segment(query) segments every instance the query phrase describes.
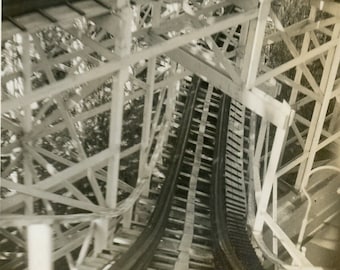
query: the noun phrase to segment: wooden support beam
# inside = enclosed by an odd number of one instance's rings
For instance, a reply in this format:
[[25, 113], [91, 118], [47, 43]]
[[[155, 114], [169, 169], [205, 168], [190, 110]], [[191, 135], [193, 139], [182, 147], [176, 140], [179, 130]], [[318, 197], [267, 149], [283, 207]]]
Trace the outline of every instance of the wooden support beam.
[[[289, 79], [286, 75], [282, 74], [279, 74], [274, 78], [281, 82], [289, 86], [293, 89], [293, 92], [296, 91], [305, 95], [313, 99], [314, 100], [321, 102], [322, 98], [322, 94], [316, 93], [300, 84], [298, 79], [297, 78], [301, 76], [302, 74], [301, 68], [296, 72], [301, 74], [300, 76], [295, 75], [296, 80], [295, 78], [294, 80]], [[262, 70], [266, 72], [269, 72], [273, 70], [268, 67], [263, 67]], [[292, 97], [292, 93], [291, 96], [289, 104], [295, 104], [292, 102], [295, 102], [297, 98], [293, 99]], [[304, 45], [303, 48], [305, 47]]]
[[[104, 167], [107, 162], [108, 158], [112, 157], [113, 153], [108, 149], [103, 151], [74, 165], [73, 166], [62, 171], [43, 180], [38, 183], [31, 186], [40, 190], [45, 190], [54, 191], [60, 189], [60, 185], [62, 185], [63, 181], [70, 181], [71, 183], [86, 175], [86, 169], [90, 168], [90, 167], [94, 168], [98, 167], [100, 168]], [[0, 210], [4, 212], [8, 212], [21, 206], [25, 196], [21, 195], [14, 195], [2, 200], [0, 206]], [[139, 150], [139, 144], [125, 150], [121, 154], [121, 159]]]
[[333, 89], [333, 86], [337, 75], [337, 71], [339, 66], [340, 60], [340, 23], [337, 23], [333, 31], [332, 41], [336, 41], [337, 46], [330, 49], [327, 55], [326, 63], [321, 81], [320, 87], [323, 91], [323, 101], [321, 104], [317, 102], [314, 108], [311, 124], [311, 127], [308, 134], [305, 147], [304, 152], [309, 152], [309, 156], [307, 160], [301, 164], [296, 181], [295, 186], [298, 190], [306, 186], [308, 182], [309, 178], [309, 173], [312, 168], [322, 132], [327, 112]]
[[28, 269], [31, 270], [42, 269], [51, 270], [53, 269], [52, 258], [52, 231], [49, 225], [43, 224], [35, 224], [27, 227], [28, 254]]
[[[219, 48], [216, 43], [211, 36], [207, 36], [209, 37], [206, 37], [206, 42], [208, 43], [212, 50], [214, 54], [214, 61], [216, 64], [217, 62], [220, 67], [224, 67], [224, 68], [228, 74], [232, 81], [239, 83], [243, 82], [242, 81], [240, 75], [240, 71], [236, 66], [232, 64], [232, 62], [228, 60], [223, 52], [223, 48]], [[227, 47], [229, 43], [230, 42], [225, 42], [223, 46], [223, 47]]]
[[304, 254], [300, 251], [299, 251], [295, 245], [284, 232], [268, 213], [264, 213], [264, 218], [266, 223], [270, 228], [273, 232], [276, 237], [280, 240], [280, 242], [285, 248], [289, 253], [295, 262], [300, 266], [312, 266], [312, 265], [306, 258]]
[[[124, 66], [113, 79], [112, 89], [112, 96], [110, 120], [110, 127], [109, 150], [113, 152], [113, 156], [108, 162], [108, 176], [106, 191], [107, 189], [106, 198], [106, 202], [109, 207], [115, 209], [117, 202], [117, 197], [119, 173], [120, 155], [120, 151], [122, 128], [124, 101], [124, 95], [125, 83], [128, 78], [128, 69]], [[122, 57], [129, 56], [131, 44], [131, 26], [132, 12], [128, 6], [121, 8], [121, 12], [120, 30], [117, 34], [116, 41], [116, 53]]]
[[[76, 164], [76, 163], [64, 158], [59, 156], [41, 147], [35, 145], [34, 150], [40, 155], [42, 155], [54, 160], [59, 163], [66, 165], [70, 167]], [[119, 180], [119, 188], [125, 192], [126, 192], [130, 193], [133, 189], [133, 187], [121, 180]], [[102, 181], [106, 181], [106, 171], [104, 170], [100, 170], [95, 172], [95, 177], [100, 180]], [[126, 157], [126, 155], [123, 156]]]
[[[258, 135], [257, 137], [255, 150], [254, 157], [254, 166], [255, 164], [259, 167], [258, 168], [260, 167], [261, 154], [262, 156], [264, 141], [265, 143], [266, 132], [268, 127], [268, 123], [263, 119], [261, 119], [261, 122]], [[254, 121], [256, 121], [256, 119], [251, 119]]]
[[[31, 46], [30, 37], [28, 33], [24, 33], [21, 37], [22, 37], [22, 54], [23, 76], [24, 83], [23, 88], [23, 96], [32, 94], [32, 86], [31, 79], [32, 71], [30, 51], [31, 51]], [[24, 183], [29, 186], [33, 184], [33, 176], [29, 165], [32, 161], [30, 154], [24, 151], [23, 156], [23, 163]], [[23, 119], [21, 123], [23, 130], [25, 134], [29, 133], [32, 129], [33, 125], [32, 124], [32, 111], [29, 104], [23, 107], [24, 115]], [[26, 204], [25, 213], [28, 214], [32, 214], [34, 211], [33, 203], [33, 199], [29, 197], [25, 197], [25, 206]]]
[[257, 76], [262, 48], [264, 35], [265, 35], [266, 20], [268, 16], [270, 9], [271, 4], [271, 0], [266, 1], [260, 1], [260, 5], [259, 12], [257, 19], [255, 31], [252, 41], [253, 41], [251, 49], [247, 55], [248, 59], [243, 64], [249, 63], [249, 66], [243, 65], [243, 68], [247, 69], [247, 78], [245, 82], [245, 86], [244, 86], [246, 90], [250, 89], [254, 83]]
[[[296, 66], [301, 70], [303, 74], [314, 91], [320, 95], [321, 94], [321, 90], [315, 79], [306, 64], [306, 62], [302, 62], [299, 66]], [[305, 52], [306, 53], [308, 49], [307, 47], [307, 50], [303, 50], [301, 54], [300, 54], [291, 40], [286, 33], [282, 31], [281, 36], [283, 40], [291, 54], [294, 58], [295, 59], [300, 56], [303, 56]], [[271, 12], [271, 16], [273, 19], [275, 24], [278, 29], [284, 29], [281, 23], [277, 17], [274, 13], [275, 12]], [[308, 33], [307, 35], [306, 33], [305, 40], [307, 36], [308, 38], [308, 42], [305, 42], [309, 44], [310, 38]], [[315, 12], [313, 9], [311, 12], [313, 14], [313, 18], [315, 16]]]
[[277, 180], [275, 176], [277, 170], [281, 152], [282, 152], [284, 146], [284, 142], [288, 126], [285, 128], [276, 128], [276, 131], [274, 139], [270, 158], [268, 166], [263, 182], [261, 195], [259, 203], [257, 206], [257, 212], [253, 230], [256, 233], [261, 233], [263, 229], [264, 221], [264, 216], [267, 211], [269, 200], [272, 190], [273, 186], [273, 182]]
[[304, 62], [311, 60], [328, 51], [336, 46], [338, 41], [336, 39], [332, 39], [334, 40], [329, 41], [317, 48], [311, 50], [305, 54], [298, 57], [289, 61], [274, 69], [268, 72], [263, 74], [258, 77], [255, 83], [255, 85], [259, 85], [263, 83], [271, 78], [275, 77], [280, 74], [286, 71], [299, 65]]
[[117, 61], [111, 61], [94, 68], [87, 72], [77, 75], [72, 75], [51, 85], [45, 86], [38, 89], [23, 98], [23, 97], [4, 101], [2, 104], [1, 111], [3, 113], [16, 108], [27, 105], [45, 98], [54, 96], [67, 90], [113, 73], [122, 68], [138, 62], [141, 60], [170, 51], [178, 47], [186, 44], [195, 39], [213, 34], [220, 31], [235, 25], [241, 24], [254, 18], [256, 18], [258, 10], [254, 9], [246, 12], [234, 15], [222, 17], [217, 20], [212, 20], [209, 25], [201, 29], [196, 29], [191, 32], [160, 43], [154, 44], [148, 48], [129, 55]]
[[84, 210], [96, 212], [101, 211], [107, 211], [107, 208], [99, 206], [97, 206], [91, 203], [77, 200], [53, 193], [37, 189], [37, 188], [25, 185], [19, 184], [3, 179], [2, 180], [2, 186], [9, 189], [14, 190], [20, 193], [27, 195], [31, 198], [33, 197], [38, 198], [49, 200], [58, 203], [70, 206], [75, 208], [79, 208]]
[[[290, 38], [292, 38], [298, 35], [305, 34], [308, 32], [311, 32], [311, 34], [316, 30], [318, 30], [335, 24], [339, 22], [340, 18], [336, 17], [331, 17], [322, 20], [316, 21], [312, 20], [308, 18], [285, 28], [284, 31]], [[278, 30], [278, 31], [265, 37], [265, 41], [264, 42], [265, 44], [275, 42], [281, 41], [281, 30]], [[314, 5], [314, 10], [316, 10], [315, 6]]]
[[[125, 84], [129, 77], [129, 71], [127, 66], [123, 66], [113, 78], [112, 89], [112, 96], [110, 116], [109, 143], [109, 150], [113, 152], [113, 156], [108, 161], [108, 166], [106, 192], [105, 196], [108, 207], [114, 210], [117, 206], [119, 175], [120, 168], [121, 144], [122, 128], [123, 122], [124, 100]], [[116, 34], [115, 47], [115, 51], [119, 57], [124, 58], [130, 54], [132, 42], [131, 28], [132, 24], [132, 10], [126, 1], [117, 1], [119, 12], [119, 29]], [[109, 219], [103, 219], [98, 223], [100, 232], [96, 233], [95, 242], [95, 248], [94, 253], [97, 254], [110, 245], [112, 240], [113, 235], [110, 235], [109, 224]]]
[[10, 232], [2, 227], [1, 229], [0, 227], [0, 234], [1, 234], [6, 238], [16, 244], [18, 247], [25, 248], [25, 244], [26, 245], [24, 240], [23, 240], [19, 237], [15, 235], [16, 234]]
[[[146, 84], [147, 82], [148, 87], [145, 94], [144, 100], [143, 123], [141, 143], [141, 148], [139, 160], [138, 177], [140, 179], [147, 179], [147, 185], [145, 190], [143, 194], [147, 197], [149, 193], [151, 173], [149, 170], [148, 165], [149, 152], [152, 144], [152, 139], [150, 138], [152, 125], [152, 116], [153, 104], [155, 85], [157, 62], [157, 57], [153, 57], [148, 60], [147, 79]], [[161, 16], [161, 7], [160, 3], [154, 3], [152, 7], [152, 20], [153, 26], [157, 27], [159, 25]]]
[[[283, 104], [268, 95], [266, 95], [259, 90], [253, 89], [252, 91], [246, 90], [241, 91], [240, 86], [231, 81], [227, 75], [217, 67], [214, 67], [206, 61], [197, 55], [193, 55], [184, 49], [181, 48], [167, 53], [172, 59], [178, 62], [191, 71], [212, 83], [216, 87], [220, 89], [225, 93], [262, 117], [276, 126], [283, 128], [291, 121], [292, 114], [289, 104]], [[280, 106], [281, 110], [277, 111]], [[262, 103], [262, 107], [258, 105]]]
[[1, 127], [8, 130], [12, 131], [17, 134], [22, 132], [22, 128], [17, 124], [12, 121], [6, 117], [2, 117], [1, 120]]
[[[156, 110], [154, 112], [154, 117], [153, 117], [151, 126], [150, 143], [151, 143], [154, 141], [156, 133], [158, 132], [161, 127], [159, 125], [161, 115], [161, 111], [164, 105], [165, 96], [166, 94], [166, 90], [164, 89], [159, 93]], [[148, 149], [148, 155], [150, 154], [151, 148], [150, 146]]]
[[[64, 119], [67, 128], [71, 137], [72, 142], [74, 143], [78, 151], [79, 158], [83, 160], [87, 158], [87, 155], [83, 147], [83, 145], [77, 133], [77, 131], [73, 123], [72, 119], [68, 110], [64, 103], [63, 99], [61, 97], [57, 97], [56, 99], [60, 113]], [[97, 181], [98, 180], [94, 177], [94, 173], [92, 169], [93, 168], [88, 168], [87, 171], [87, 177], [97, 200], [99, 205], [104, 206], [105, 206], [105, 200]]]

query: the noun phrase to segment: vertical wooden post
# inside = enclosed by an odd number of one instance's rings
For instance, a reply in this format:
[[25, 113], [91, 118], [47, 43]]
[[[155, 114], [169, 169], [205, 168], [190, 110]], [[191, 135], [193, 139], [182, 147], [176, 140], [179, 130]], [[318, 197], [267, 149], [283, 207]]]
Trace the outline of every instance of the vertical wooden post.
[[[165, 132], [164, 131], [164, 136], [165, 138], [164, 143], [168, 142], [167, 141], [170, 129], [170, 124], [172, 120], [173, 115], [175, 108], [175, 107], [177, 88], [179, 86], [179, 82], [178, 81], [174, 81], [169, 84], [167, 88], [166, 106], [165, 113], [165, 122], [167, 126], [167, 128]], [[176, 62], [172, 61], [170, 62], [171, 66], [171, 67], [170, 71], [172, 75], [175, 75], [177, 67], [176, 66]]]
[[[30, 54], [30, 46], [29, 33], [26, 32], [22, 34], [22, 46], [23, 50], [22, 55], [23, 75], [24, 83], [23, 95], [27, 95], [31, 94], [32, 90], [31, 77], [32, 72], [32, 68]], [[24, 183], [26, 185], [33, 185], [33, 176], [30, 167], [31, 162], [32, 164], [32, 159], [29, 153], [26, 150], [23, 155]], [[23, 108], [24, 112], [23, 122], [22, 125], [24, 133], [29, 133], [32, 129], [32, 113], [30, 105], [28, 105]], [[26, 206], [25, 210], [26, 214], [31, 214], [34, 212], [33, 205], [33, 198], [29, 196], [25, 200], [25, 206]], [[25, 142], [29, 144], [31, 142]]]
[[[147, 87], [144, 99], [143, 123], [140, 152], [139, 161], [138, 176], [138, 180], [147, 179], [146, 185], [143, 191], [143, 196], [148, 196], [149, 193], [151, 173], [149, 169], [148, 163], [148, 159], [149, 149], [151, 146], [152, 142], [150, 139], [150, 135], [152, 119], [153, 100], [155, 87], [156, 61], [156, 57], [153, 57], [148, 60], [147, 81], [148, 89]], [[152, 22], [154, 28], [158, 26], [160, 22], [160, 18], [161, 6], [160, 2], [153, 2], [152, 11]], [[124, 215], [123, 224], [124, 227], [130, 227], [133, 213], [133, 208]]]
[[[278, 194], [277, 190], [278, 186], [277, 179], [276, 177], [273, 183], [272, 202], [272, 214], [273, 220], [276, 224], [277, 222], [277, 217], [278, 219], [277, 212], [278, 212], [277, 209], [278, 204], [277, 200]], [[273, 233], [272, 246], [272, 250], [274, 255], [278, 256], [278, 239], [276, 235], [274, 234]], [[274, 270], [278, 270], [278, 266], [276, 265], [274, 265]]]
[[[149, 59], [147, 75], [147, 83], [148, 87], [145, 94], [144, 99], [143, 124], [141, 142], [141, 146], [139, 160], [138, 179], [142, 179], [149, 178], [150, 173], [148, 169], [148, 150], [151, 145], [150, 136], [152, 118], [153, 100], [153, 95], [155, 82], [155, 78], [156, 58], [154, 57]], [[150, 186], [148, 181], [142, 195], [148, 196]]]
[[[251, 41], [252, 47], [249, 56], [249, 62], [247, 61], [248, 65], [247, 75], [245, 83], [245, 89], [249, 89], [253, 84], [255, 82], [260, 61], [263, 42], [264, 37], [265, 33], [265, 28], [268, 15], [270, 10], [271, 4], [271, 0], [260, 0], [260, 6], [256, 25], [256, 29], [254, 34], [250, 33], [253, 37], [252, 43]], [[251, 30], [252, 27], [248, 28]], [[247, 67], [245, 64], [244, 67]], [[247, 41], [250, 42], [250, 40]]]
[[[153, 97], [153, 93], [155, 89], [156, 62], [156, 57], [152, 57], [148, 63], [147, 81], [148, 89], [147, 87], [146, 92], [144, 100], [143, 125], [141, 143], [140, 157], [139, 162], [138, 179], [149, 178], [145, 189], [143, 192], [143, 196], [148, 196], [150, 185], [149, 181], [150, 181], [151, 172], [149, 172], [148, 165], [148, 151], [151, 146], [150, 135], [152, 119]], [[160, 18], [161, 6], [160, 2], [153, 2], [152, 13], [152, 21], [153, 27], [157, 27], [160, 22]]]
[[47, 224], [32, 224], [27, 227], [28, 254], [28, 269], [31, 270], [39, 270], [37, 269], [51, 270], [53, 269], [52, 258], [52, 232], [51, 227]]
[[[117, 196], [119, 172], [121, 136], [122, 132], [124, 97], [124, 85], [128, 78], [128, 69], [124, 68], [117, 72], [113, 79], [112, 90], [112, 96], [110, 120], [110, 129], [109, 148], [114, 153], [113, 158], [110, 159], [108, 163], [108, 174], [106, 196], [106, 203], [111, 208], [115, 208], [117, 203]], [[130, 53], [131, 41], [131, 24], [132, 16], [130, 8], [127, 4], [121, 8], [118, 15], [120, 20], [119, 21], [120, 26], [118, 28], [119, 30], [116, 36], [116, 53], [122, 57], [127, 55]]]
[[[263, 43], [263, 39], [265, 32], [266, 19], [268, 16], [270, 10], [271, 1], [261, 1], [258, 18], [248, 22], [242, 26], [242, 33], [239, 45], [245, 48], [244, 56], [241, 62], [241, 77], [244, 82], [244, 89], [247, 90], [253, 85], [256, 79], [259, 63], [260, 63], [261, 51]], [[255, 181], [250, 184], [249, 190], [255, 192], [255, 194], [248, 194], [249, 199], [258, 203], [260, 199], [259, 197], [261, 189], [261, 184], [259, 180], [257, 167], [255, 167], [256, 160], [255, 151], [259, 148], [258, 144], [255, 150], [256, 141], [255, 143], [256, 131], [256, 116], [254, 112], [251, 115], [249, 146], [249, 165], [253, 166], [250, 170], [250, 175]], [[253, 214], [247, 222], [252, 228], [255, 217], [253, 212]], [[255, 207], [250, 207], [250, 211], [255, 211]]]
[[[129, 74], [128, 68], [121, 68], [113, 78], [112, 91], [112, 97], [110, 119], [110, 129], [109, 148], [114, 154], [112, 158], [108, 160], [108, 168], [106, 192], [106, 200], [107, 206], [113, 209], [117, 206], [120, 159], [120, 151], [122, 130], [124, 103], [124, 87], [127, 80], [128, 80]], [[122, 57], [126, 56], [130, 54], [131, 42], [132, 16], [132, 11], [128, 2], [124, 0], [125, 1], [117, 1], [113, 4], [117, 10], [118, 21], [119, 23], [117, 32], [115, 38], [115, 53]], [[109, 234], [109, 220], [105, 220], [106, 224], [100, 222], [101, 226], [97, 226], [95, 233], [96, 252], [98, 252], [109, 244], [112, 237]], [[105, 243], [100, 243], [104, 239]], [[104, 233], [101, 231], [96, 230], [104, 230]]]

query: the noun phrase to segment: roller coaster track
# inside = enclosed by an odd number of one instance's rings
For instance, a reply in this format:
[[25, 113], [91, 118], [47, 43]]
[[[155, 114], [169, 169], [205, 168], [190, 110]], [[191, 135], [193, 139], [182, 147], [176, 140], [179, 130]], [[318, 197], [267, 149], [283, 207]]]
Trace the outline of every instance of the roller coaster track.
[[[145, 228], [132, 246], [126, 250], [120, 250], [121, 257], [113, 264], [112, 269], [142, 269], [146, 268], [155, 269], [215, 269], [228, 267], [232, 269], [243, 269], [233, 250], [230, 240], [225, 237], [226, 232], [222, 229], [225, 225], [225, 219], [223, 203], [225, 195], [219, 191], [224, 189], [223, 185], [224, 159], [227, 149], [225, 143], [225, 130], [228, 125], [228, 114], [230, 109], [234, 120], [242, 121], [243, 114], [237, 114], [238, 106], [232, 106], [229, 98], [200, 79], [193, 77], [190, 89], [185, 89], [180, 94], [177, 106], [176, 121], [181, 121], [173, 124], [176, 131], [170, 137], [170, 141], [165, 155], [169, 164], [165, 180], [155, 209], [148, 223]], [[107, 252], [101, 254], [96, 258], [86, 258], [78, 268], [82, 270], [89, 269], [100, 269], [116, 258]], [[178, 253], [166, 248], [165, 242], [169, 242], [177, 246]], [[242, 155], [237, 155], [232, 159], [241, 162]], [[223, 247], [221, 255], [218, 245], [221, 241]], [[242, 130], [235, 131], [229, 124], [229, 132], [238, 132]], [[213, 204], [211, 198], [215, 198], [219, 200]], [[11, 264], [4, 267], [9, 269], [15, 265]], [[186, 99], [185, 103], [182, 102], [181, 97]], [[237, 149], [240, 154], [243, 149]], [[238, 127], [242, 127], [241, 121]], [[15, 261], [20, 265], [21, 261]], [[236, 135], [240, 139], [241, 135]], [[236, 239], [240, 237], [235, 235]]]
[[[215, 220], [216, 228], [214, 235], [214, 243], [218, 244], [216, 249], [221, 255], [216, 258], [221, 258], [221, 269], [262, 269], [262, 267], [250, 241], [246, 226], [247, 206], [245, 176], [245, 172], [243, 162], [245, 158], [243, 149], [244, 141], [247, 137], [244, 131], [245, 126], [245, 110], [243, 106], [237, 102], [224, 95], [221, 99], [220, 110], [218, 120], [218, 132], [216, 136], [216, 143], [214, 157], [218, 161], [213, 164], [213, 180], [211, 197], [213, 198], [213, 220]], [[224, 134], [227, 134], [225, 139]], [[227, 211], [220, 210], [224, 209]]]
[[[21, 1], [3, 0], [4, 41], [11, 40], [6, 46], [16, 46], [18, 59], [11, 70], [2, 71], [4, 133], [8, 140], [3, 148], [6, 166], [2, 171], [1, 210], [5, 214], [0, 231], [0, 247], [7, 249], [0, 253], [0, 268], [6, 270], [27, 269], [26, 228], [40, 223], [53, 231], [54, 248], [50, 251], [57, 267], [81, 270], [173, 270], [201, 269], [260, 270], [265, 268], [254, 249], [261, 247], [260, 256], [267, 256], [269, 262], [292, 269], [312, 265], [300, 249], [305, 227], [301, 228], [298, 245], [292, 242], [278, 224], [276, 208], [269, 215], [269, 207], [277, 208], [277, 183], [279, 177], [300, 165], [295, 187], [304, 188], [313, 167], [316, 152], [339, 139], [338, 118], [339, 77], [337, 73], [340, 56], [339, 44], [340, 26], [336, 12], [340, 10], [338, 1], [312, 1], [311, 22], [307, 26], [287, 28], [287, 33], [270, 9], [270, 3], [265, 1], [223, 1], [183, 2], [183, 7], [177, 7], [177, 1], [117, 1], [113, 4], [106, 0], [35, 0]], [[109, 83], [123, 92], [128, 88], [131, 96], [121, 96], [122, 112], [128, 102], [138, 100], [136, 108], [144, 102], [142, 131], [149, 129], [137, 142], [119, 149], [109, 146], [95, 154], [87, 154], [77, 130], [77, 124], [105, 112], [111, 111], [111, 126], [115, 118], [114, 93], [109, 102], [76, 113], [75, 104], [85, 100], [109, 79]], [[282, 39], [294, 58], [288, 62], [272, 69], [258, 65], [263, 36], [253, 37], [251, 31], [264, 33], [268, 14], [272, 15], [276, 30], [265, 41], [276, 42]], [[51, 58], [38, 35], [47, 29], [66, 33], [65, 41], [73, 40], [78, 47], [70, 49], [66, 43]], [[127, 158], [140, 152], [137, 185], [121, 180], [121, 159]], [[69, 159], [54, 153], [50, 136], [66, 129], [68, 143], [73, 146]], [[291, 88], [290, 105], [277, 100], [269, 78], [280, 80]], [[302, 156], [282, 165], [278, 157], [296, 140], [302, 147]], [[322, 63], [323, 73], [320, 81], [308, 69], [307, 64], [316, 60]], [[308, 32], [301, 48], [295, 48], [292, 39], [300, 33]], [[268, 250], [263, 227], [273, 235], [273, 250]], [[305, 114], [301, 108], [316, 100], [314, 115]], [[131, 55], [124, 54], [124, 45], [136, 41], [137, 52], [130, 50]], [[312, 14], [318, 9], [329, 14], [318, 22]], [[295, 80], [286, 77], [285, 71], [299, 67]], [[296, 265], [290, 267], [290, 259], [277, 258], [284, 248]], [[111, 178], [117, 198], [107, 198]], [[254, 224], [248, 224], [249, 205], [253, 205]], [[300, 131], [301, 125], [313, 123], [319, 128]], [[290, 133], [294, 114], [289, 106], [296, 107], [299, 114]], [[41, 76], [42, 85], [32, 87], [33, 76]], [[65, 77], [54, 74], [61, 65]], [[312, 91], [300, 81], [304, 75]], [[82, 60], [89, 69], [79, 71]], [[119, 160], [115, 167], [109, 167], [113, 159]], [[254, 46], [247, 46], [248, 38], [254, 42]], [[16, 180], [11, 173], [20, 171]], [[319, 41], [314, 28], [321, 32]], [[251, 135], [250, 112], [253, 118]], [[118, 125], [121, 132], [123, 116]], [[132, 20], [136, 29], [130, 30]], [[329, 125], [319, 127], [327, 120]], [[56, 170], [51, 163], [60, 165]], [[315, 44], [307, 50], [309, 42]], [[278, 105], [282, 112], [275, 112]], [[88, 194], [85, 186], [93, 191]], [[35, 54], [30, 56], [31, 46]], [[249, 181], [257, 187], [249, 187]], [[112, 137], [116, 131], [109, 130]], [[278, 241], [280, 249], [275, 251]], [[45, 138], [47, 147], [42, 146]]]
[[[114, 263], [111, 269], [262, 269], [251, 245], [246, 228], [246, 197], [243, 180], [242, 152], [243, 114], [242, 106], [198, 78], [194, 78], [185, 104], [182, 109], [183, 115], [179, 124], [179, 132], [167, 148], [169, 165], [164, 183], [155, 209], [146, 227], [134, 244]], [[226, 131], [228, 138], [227, 142], [225, 137]]]

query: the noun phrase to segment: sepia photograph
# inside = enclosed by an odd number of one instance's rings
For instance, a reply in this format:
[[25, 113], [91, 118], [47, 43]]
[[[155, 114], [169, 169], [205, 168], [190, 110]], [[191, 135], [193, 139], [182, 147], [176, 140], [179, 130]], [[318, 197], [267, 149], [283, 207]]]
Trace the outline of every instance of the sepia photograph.
[[340, 270], [340, 0], [1, 0], [1, 123], [0, 234], [0, 270]]

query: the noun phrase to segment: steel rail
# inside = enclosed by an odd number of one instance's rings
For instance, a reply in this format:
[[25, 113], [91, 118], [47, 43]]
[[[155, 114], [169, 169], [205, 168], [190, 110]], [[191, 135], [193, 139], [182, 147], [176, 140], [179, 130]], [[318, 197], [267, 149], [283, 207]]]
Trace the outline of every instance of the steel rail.
[[[230, 142], [227, 137], [231, 131], [229, 126], [231, 118], [238, 114], [230, 115], [232, 99], [224, 94], [221, 100], [216, 134], [213, 171], [211, 194], [212, 199], [212, 222], [215, 227], [213, 230], [215, 259], [217, 269], [241, 269], [258, 270], [263, 269], [251, 243], [249, 237], [246, 224], [246, 214], [240, 210], [246, 209], [246, 197], [245, 190], [243, 190], [244, 200], [240, 202], [241, 196], [238, 196], [237, 200], [233, 201], [233, 197], [228, 197], [227, 192], [232, 192], [233, 188], [225, 184], [230, 181], [227, 177], [226, 170], [235, 170], [226, 160], [226, 156], [233, 155], [227, 151], [227, 147]], [[243, 185], [243, 177], [233, 174], [232, 181], [237, 184]], [[231, 207], [234, 209], [239, 209], [239, 211], [228, 211]], [[237, 219], [237, 229], [235, 232], [235, 221]], [[245, 116], [239, 116], [240, 119]], [[240, 152], [244, 149], [238, 149]]]
[[[263, 269], [250, 241], [246, 226], [246, 220], [243, 211], [237, 216], [239, 231], [228, 230], [227, 228], [236, 224], [228, 220], [226, 209], [228, 206], [228, 201], [226, 201], [225, 159], [228, 142], [226, 138], [226, 131], [228, 128], [231, 106], [231, 98], [222, 94], [218, 112], [212, 168], [211, 187], [210, 191], [211, 203], [210, 205], [214, 254], [214, 259], [215, 269], [233, 269], [237, 270], [254, 269]], [[188, 138], [195, 104], [194, 96], [200, 88], [199, 81], [194, 82], [195, 93], [191, 92], [190, 97], [184, 107], [185, 109], [184, 114], [180, 128], [180, 133], [176, 148], [171, 159], [175, 161], [170, 165], [167, 177], [161, 191], [158, 202], [150, 220], [145, 229], [137, 240], [130, 248], [110, 269], [112, 270], [117, 269], [145, 269], [149, 266], [165, 230], [175, 192], [176, 185]], [[239, 246], [232, 240], [236, 238], [240, 240]], [[235, 181], [243, 181], [242, 177], [239, 178], [235, 177]], [[234, 213], [232, 219], [236, 220]]]
[[240, 263], [237, 259], [231, 246], [226, 229], [227, 229], [226, 223], [225, 202], [225, 182], [224, 177], [225, 157], [226, 141], [225, 132], [228, 126], [228, 120], [231, 98], [225, 95], [223, 95], [220, 102], [217, 125], [217, 130], [215, 138], [215, 146], [213, 168], [211, 191], [210, 191], [212, 200], [211, 203], [211, 214], [212, 224], [215, 229], [212, 230], [212, 234], [214, 239], [214, 252], [216, 267], [216, 269], [242, 269]]
[[162, 236], [166, 225], [166, 219], [168, 216], [173, 198], [177, 180], [180, 172], [180, 165], [183, 161], [185, 151], [190, 129], [185, 127], [190, 126], [194, 110], [194, 106], [198, 91], [199, 84], [194, 82], [185, 106], [186, 109], [181, 122], [181, 128], [179, 133], [177, 147], [174, 149], [172, 161], [168, 169], [168, 173], [167, 178], [164, 183], [155, 208], [146, 227], [136, 241], [109, 270], [117, 269], [124, 270], [132, 269], [135, 270], [143, 269], [149, 263]]
[[[110, 269], [144, 269], [149, 264], [166, 227], [166, 220], [169, 214], [180, 170], [180, 164], [182, 164], [190, 130], [191, 123], [193, 119], [194, 107], [201, 81], [194, 77], [192, 88], [186, 103], [179, 136], [178, 147], [174, 148], [173, 161], [169, 167], [168, 176], [161, 191], [157, 205], [145, 229], [137, 240], [131, 247]], [[221, 101], [221, 106], [220, 114], [218, 118], [218, 128], [216, 134], [216, 141], [214, 159], [219, 161], [217, 163], [213, 163], [214, 167], [213, 186], [211, 190], [211, 194], [214, 199], [213, 205], [211, 209], [216, 230], [212, 230], [214, 232], [214, 244], [216, 247], [216, 257], [215, 262], [220, 269], [251, 269], [243, 266], [233, 249], [232, 243], [228, 237], [226, 213], [225, 212], [224, 161], [226, 142], [223, 132], [225, 131], [228, 123], [228, 111], [230, 108], [230, 98], [224, 95]], [[33, 0], [27, 0], [23, 5], [22, 1], [4, 0], [3, 7], [3, 18], [13, 17], [56, 5], [65, 4], [68, 1], [60, 0], [41, 1]]]
[[[190, 134], [183, 164], [181, 164], [181, 171], [180, 176], [176, 184], [176, 189], [169, 216], [167, 220], [166, 228], [159, 244], [148, 267], [152, 269], [157, 269], [163, 267], [178, 269], [214, 269], [214, 261], [212, 253], [210, 212], [209, 201], [209, 197], [211, 168], [212, 161], [210, 157], [214, 144], [213, 139], [208, 134], [215, 131], [216, 115], [220, 93], [216, 93], [212, 85], [201, 81], [199, 89], [198, 96], [195, 106], [192, 124], [189, 128]], [[172, 251], [168, 250], [167, 244], [174, 245]]]

